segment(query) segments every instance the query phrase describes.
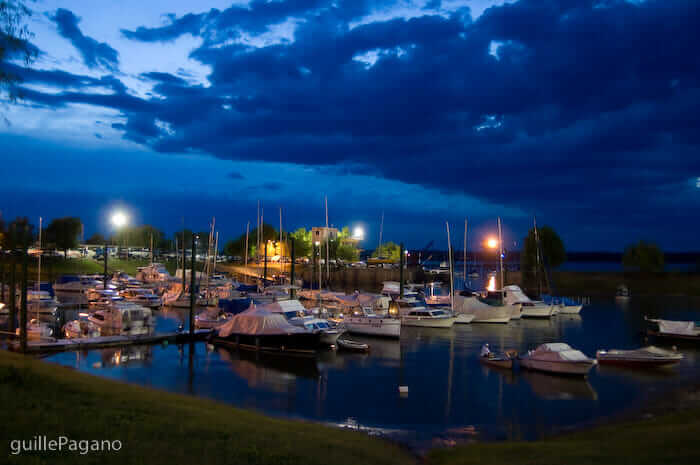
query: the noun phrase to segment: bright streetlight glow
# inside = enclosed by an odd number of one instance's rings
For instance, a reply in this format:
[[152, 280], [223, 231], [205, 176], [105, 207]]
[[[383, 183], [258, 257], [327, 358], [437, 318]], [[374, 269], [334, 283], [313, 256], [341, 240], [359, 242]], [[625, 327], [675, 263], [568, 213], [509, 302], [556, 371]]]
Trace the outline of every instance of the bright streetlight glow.
[[363, 240], [364, 239], [364, 235], [365, 233], [363, 228], [359, 226], [358, 226], [354, 228], [353, 233], [353, 239], [359, 240]]
[[112, 224], [116, 227], [119, 228], [127, 224], [128, 220], [127, 216], [124, 212], [118, 211], [112, 215], [111, 220]]
[[498, 247], [498, 240], [495, 238], [488, 238], [486, 242], [487, 247], [491, 249], [494, 249]]

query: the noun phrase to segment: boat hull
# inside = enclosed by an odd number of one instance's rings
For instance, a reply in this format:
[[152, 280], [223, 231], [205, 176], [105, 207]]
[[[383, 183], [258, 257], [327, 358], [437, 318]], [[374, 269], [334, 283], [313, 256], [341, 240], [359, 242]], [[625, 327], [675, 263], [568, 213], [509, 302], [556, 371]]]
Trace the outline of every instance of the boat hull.
[[520, 362], [521, 367], [531, 370], [546, 372], [556, 374], [586, 376], [595, 364], [595, 361], [583, 361], [579, 362], [567, 361], [563, 361], [541, 360], [529, 358], [522, 358]]
[[508, 358], [499, 358], [501, 357], [494, 358], [490, 358], [483, 355], [480, 359], [481, 363], [493, 367], [507, 369], [512, 369], [513, 365], [513, 360]]
[[582, 309], [583, 305], [562, 305], [557, 308], [558, 314], [570, 315], [575, 314], [579, 314]]
[[345, 329], [350, 333], [391, 338], [400, 338], [401, 326], [401, 320], [396, 319], [374, 318], [352, 317], [344, 320]]
[[553, 313], [553, 305], [541, 305], [527, 306], [523, 305], [522, 308], [521, 314], [523, 318], [550, 318]]
[[246, 350], [251, 350], [267, 352], [274, 352], [304, 355], [304, 354], [313, 355], [320, 349], [321, 341], [321, 334], [317, 332], [313, 333], [297, 333], [274, 335], [260, 335], [240, 334], [234, 333], [225, 338], [215, 337], [212, 338], [212, 343], [235, 347]]
[[631, 368], [652, 368], [670, 366], [678, 364], [680, 359], [650, 360], [634, 360], [621, 358], [603, 357], [598, 357], [597, 360], [599, 365], [604, 365], [619, 366]]
[[517, 320], [521, 319], [522, 315], [522, 310], [520, 305], [513, 305], [512, 304], [510, 320]]
[[456, 317], [437, 318], [411, 317], [403, 317], [401, 320], [401, 324], [404, 326], [425, 327], [438, 328], [449, 328], [453, 326], [456, 320]]
[[457, 314], [455, 320], [455, 324], [470, 324], [474, 320], [475, 316], [474, 314], [470, 314], [460, 313], [461, 314]]

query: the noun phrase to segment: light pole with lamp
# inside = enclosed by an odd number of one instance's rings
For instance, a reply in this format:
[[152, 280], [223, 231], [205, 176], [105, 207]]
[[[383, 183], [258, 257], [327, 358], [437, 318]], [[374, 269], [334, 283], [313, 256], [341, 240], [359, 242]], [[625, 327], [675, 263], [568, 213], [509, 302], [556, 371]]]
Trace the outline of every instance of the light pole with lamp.
[[[128, 222], [128, 217], [123, 211], [117, 211], [113, 213], [111, 218], [111, 222], [116, 231], [125, 226]], [[107, 289], [108, 269], [108, 263], [109, 251], [108, 246], [109, 245], [105, 244], [104, 251], [104, 270], [103, 285], [104, 289]], [[128, 255], [128, 248], [127, 250], [127, 257]]]

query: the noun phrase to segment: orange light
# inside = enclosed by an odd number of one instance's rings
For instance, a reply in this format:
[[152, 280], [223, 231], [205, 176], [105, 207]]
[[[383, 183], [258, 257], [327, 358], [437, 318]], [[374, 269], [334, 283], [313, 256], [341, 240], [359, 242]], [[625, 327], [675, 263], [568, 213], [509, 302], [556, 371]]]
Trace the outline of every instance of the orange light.
[[498, 247], [498, 240], [495, 238], [488, 238], [486, 242], [486, 246], [491, 249], [494, 249]]
[[489, 291], [495, 291], [496, 289], [495, 276], [491, 276], [489, 279], [487, 289]]

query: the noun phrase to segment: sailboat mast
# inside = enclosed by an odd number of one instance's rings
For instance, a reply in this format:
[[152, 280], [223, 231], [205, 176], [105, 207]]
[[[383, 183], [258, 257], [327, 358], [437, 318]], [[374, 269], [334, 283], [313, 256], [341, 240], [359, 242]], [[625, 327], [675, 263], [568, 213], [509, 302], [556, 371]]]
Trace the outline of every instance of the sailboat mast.
[[330, 278], [329, 271], [329, 232], [328, 209], [328, 205], [327, 196], [325, 196], [325, 209], [326, 229], [326, 233], [325, 237], [326, 241], [326, 280], [328, 284]]
[[259, 251], [260, 247], [260, 202], [258, 199], [257, 208], [256, 229], [256, 258], [258, 258], [260, 253]]
[[450, 222], [446, 221], [446, 225], [448, 245], [449, 275], [450, 273], [450, 286], [451, 308], [454, 312], [454, 282], [453, 277], [452, 254], [449, 223]]
[[503, 263], [503, 256], [502, 237], [501, 220], [498, 216], [498, 230], [499, 240], [498, 238], [499, 244], [499, 260], [500, 268], [501, 294], [501, 298], [503, 301], [503, 290], [505, 286], [504, 280]]
[[464, 284], [466, 287], [467, 277], [467, 229], [468, 225], [467, 220], [465, 217], [464, 240], [463, 265], [464, 275]]
[[38, 263], [38, 268], [36, 290], [40, 292], [41, 274], [41, 265], [42, 247], [41, 242], [42, 244], [42, 216], [39, 219], [39, 241], [38, 248], [39, 246]]
[[245, 259], [244, 261], [246, 270], [247, 272], [248, 258], [248, 249], [249, 231], [250, 221], [247, 222], [246, 232], [245, 251]]
[[384, 212], [382, 211], [380, 227], [379, 237], [378, 254], [381, 253], [382, 238], [383, 230], [384, 216]]
[[535, 276], [537, 281], [538, 289], [538, 297], [541, 296], [542, 291], [541, 286], [541, 279], [539, 279], [539, 272], [541, 264], [540, 257], [540, 252], [538, 232], [536, 222], [536, 218], [537, 217], [533, 216], [533, 224], [535, 240], [536, 250], [536, 265]]

